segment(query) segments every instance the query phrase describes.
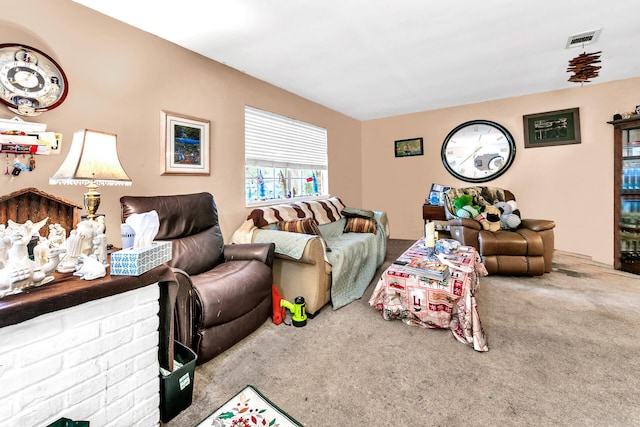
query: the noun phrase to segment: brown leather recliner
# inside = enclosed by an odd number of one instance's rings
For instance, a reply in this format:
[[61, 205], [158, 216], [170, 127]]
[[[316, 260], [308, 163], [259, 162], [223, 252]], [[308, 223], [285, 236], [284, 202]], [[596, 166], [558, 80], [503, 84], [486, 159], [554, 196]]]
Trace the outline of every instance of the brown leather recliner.
[[[555, 224], [552, 220], [532, 219], [522, 219], [519, 227], [514, 230], [503, 230], [493, 231], [485, 230], [479, 222], [473, 219], [456, 217], [453, 205], [453, 199], [461, 194], [469, 194], [473, 196], [474, 204], [480, 205], [487, 204], [492, 205], [501, 201], [515, 200], [515, 196], [508, 190], [494, 187], [477, 186], [447, 190], [445, 196], [445, 210], [448, 221], [449, 230], [453, 239], [458, 240], [461, 244], [475, 247], [481, 256], [489, 274], [516, 275], [541, 275], [551, 271], [554, 248], [554, 231]], [[519, 210], [513, 212], [521, 217]]]
[[218, 221], [218, 212], [212, 194], [203, 192], [195, 194], [160, 196], [121, 196], [122, 221], [132, 214], [148, 212], [154, 210], [158, 213], [160, 224], [155, 240], [172, 241], [172, 260], [167, 264], [173, 268], [179, 283], [175, 317], [176, 325], [176, 339], [196, 352], [198, 364], [202, 364], [223, 352], [253, 332], [267, 320], [272, 312], [272, 266], [275, 247], [274, 243], [225, 245]]

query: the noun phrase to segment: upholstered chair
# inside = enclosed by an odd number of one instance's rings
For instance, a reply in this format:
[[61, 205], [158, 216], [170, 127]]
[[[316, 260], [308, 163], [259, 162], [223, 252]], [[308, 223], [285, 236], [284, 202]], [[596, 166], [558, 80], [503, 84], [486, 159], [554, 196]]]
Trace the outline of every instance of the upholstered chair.
[[471, 187], [450, 189], [445, 194], [445, 212], [448, 219], [447, 223], [452, 238], [459, 241], [462, 245], [472, 246], [478, 250], [489, 274], [516, 275], [541, 275], [551, 271], [554, 249], [554, 232], [555, 224], [552, 220], [522, 218], [519, 210], [514, 211], [521, 219], [521, 223], [516, 229], [508, 230], [489, 231], [484, 229], [479, 221], [469, 218], [458, 218], [452, 201], [461, 194], [468, 194], [472, 196], [474, 205], [492, 205], [498, 202], [516, 200], [514, 194], [509, 190], [493, 187], [475, 186]]
[[179, 283], [175, 317], [176, 325], [176, 339], [196, 352], [198, 364], [202, 364], [223, 352], [253, 332], [268, 319], [272, 311], [272, 266], [274, 254], [273, 243], [225, 245], [218, 221], [218, 214], [214, 198], [210, 193], [195, 194], [160, 196], [125, 196], [120, 199], [123, 222], [132, 214], [148, 212], [154, 210], [159, 214], [160, 227], [155, 240], [172, 241], [172, 259], [168, 264], [173, 268]]

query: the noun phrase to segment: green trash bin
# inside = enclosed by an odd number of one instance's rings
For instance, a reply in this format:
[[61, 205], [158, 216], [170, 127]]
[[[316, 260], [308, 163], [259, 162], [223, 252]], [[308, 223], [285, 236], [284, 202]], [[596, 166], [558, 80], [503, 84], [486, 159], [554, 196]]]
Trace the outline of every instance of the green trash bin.
[[191, 405], [193, 392], [194, 380], [194, 374], [196, 363], [196, 354], [191, 349], [174, 340], [174, 361], [182, 365], [172, 372], [166, 375], [162, 372], [160, 374], [160, 417], [162, 422], [168, 422], [185, 409]]
[[89, 427], [90, 423], [87, 421], [74, 421], [70, 419], [66, 418], [60, 418], [60, 419], [48, 425], [47, 427]]

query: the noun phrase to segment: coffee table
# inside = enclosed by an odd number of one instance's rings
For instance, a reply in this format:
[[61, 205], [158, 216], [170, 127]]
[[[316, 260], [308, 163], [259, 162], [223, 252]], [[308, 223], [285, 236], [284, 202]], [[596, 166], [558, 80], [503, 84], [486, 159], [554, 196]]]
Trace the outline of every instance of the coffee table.
[[[479, 285], [479, 278], [488, 274], [478, 253], [473, 247], [461, 246], [456, 253], [440, 257], [440, 261], [448, 266], [450, 275], [442, 280], [435, 280], [416, 273], [414, 269], [404, 265], [392, 264], [381, 276], [369, 301], [370, 305], [380, 311], [385, 320], [401, 319], [406, 324], [427, 328], [449, 328], [457, 340], [481, 352], [489, 350], [478, 312], [475, 293]], [[424, 239], [419, 239], [398, 259], [404, 262], [414, 259], [423, 259], [427, 257]]]

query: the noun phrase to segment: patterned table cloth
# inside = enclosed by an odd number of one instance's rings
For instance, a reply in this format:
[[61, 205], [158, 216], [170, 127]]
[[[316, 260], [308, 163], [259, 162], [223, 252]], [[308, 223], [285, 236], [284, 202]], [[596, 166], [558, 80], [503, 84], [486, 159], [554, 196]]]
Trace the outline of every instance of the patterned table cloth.
[[[380, 311], [385, 320], [400, 319], [406, 324], [419, 326], [425, 328], [449, 328], [457, 340], [479, 351], [488, 351], [488, 345], [482, 327], [477, 308], [475, 293], [479, 285], [479, 278], [488, 274], [477, 251], [473, 247], [461, 246], [456, 253], [449, 255], [439, 255], [440, 261], [449, 267], [450, 275], [442, 281], [429, 279], [402, 265], [392, 264], [381, 276], [369, 301], [370, 305]], [[408, 261], [425, 257], [424, 239], [420, 239], [405, 252], [398, 260]]]

